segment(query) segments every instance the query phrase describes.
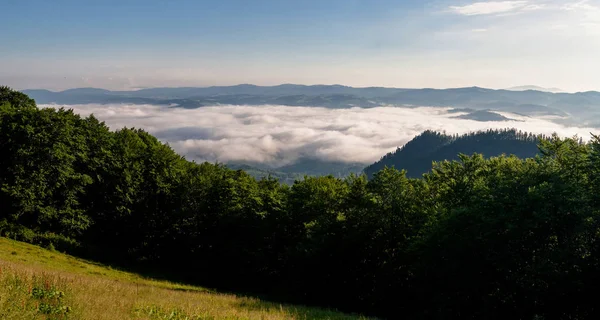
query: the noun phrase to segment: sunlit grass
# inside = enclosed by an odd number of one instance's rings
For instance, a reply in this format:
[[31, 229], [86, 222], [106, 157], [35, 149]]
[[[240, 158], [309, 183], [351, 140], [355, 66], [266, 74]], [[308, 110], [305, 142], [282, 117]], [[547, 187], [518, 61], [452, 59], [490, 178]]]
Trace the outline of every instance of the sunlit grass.
[[101, 265], [5, 238], [0, 238], [0, 319], [132, 319], [173, 320], [228, 319], [366, 319], [366, 318], [320, 309], [271, 303], [254, 298], [218, 293], [199, 287], [178, 284], [144, 278], [135, 274], [112, 269]]

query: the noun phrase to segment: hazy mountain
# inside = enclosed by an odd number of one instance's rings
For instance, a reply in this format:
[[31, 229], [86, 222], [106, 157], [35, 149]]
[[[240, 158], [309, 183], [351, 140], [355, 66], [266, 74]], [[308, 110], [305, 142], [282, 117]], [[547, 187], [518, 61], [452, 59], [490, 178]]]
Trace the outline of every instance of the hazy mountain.
[[252, 176], [256, 179], [261, 179], [269, 177], [276, 178], [279, 182], [290, 185], [294, 183], [294, 181], [303, 179], [304, 175], [295, 173], [289, 173], [263, 169], [249, 165], [245, 164], [235, 164], [234, 163], [225, 165], [229, 168], [233, 170], [242, 170], [246, 172]]
[[478, 121], [486, 122], [493, 121], [515, 121], [515, 120], [505, 117], [497, 113], [485, 110], [478, 110], [462, 115], [456, 117], [456, 118], [473, 120]]
[[340, 85], [307, 85], [285, 84], [273, 86], [260, 86], [249, 84], [239, 84], [241, 85], [227, 86], [197, 87], [153, 88], [142, 89], [134, 91], [121, 91], [117, 92], [119, 95], [161, 99], [186, 98], [194, 98], [211, 96], [242, 95], [275, 96], [312, 95], [356, 95], [362, 97], [378, 97], [390, 95], [407, 89], [375, 87], [357, 88]]
[[276, 170], [287, 173], [295, 173], [318, 176], [331, 175], [338, 177], [344, 177], [349, 175], [352, 173], [361, 173], [364, 167], [364, 164], [356, 163], [348, 163], [333, 161], [329, 161], [313, 159], [301, 159], [292, 164], [277, 168]]
[[529, 90], [546, 92], [555, 93], [564, 92], [564, 90], [557, 88], [545, 88], [537, 86], [531, 85], [527, 85], [523, 86], [520, 86], [512, 87], [505, 90], [516, 91], [527, 91]]
[[244, 85], [198, 88], [189, 87], [175, 88], [154, 88], [131, 91], [110, 91], [101, 89], [87, 88], [72, 89], [60, 92], [54, 92], [46, 90], [23, 90], [40, 104], [56, 103], [60, 104], [117, 103], [175, 105], [185, 108], [198, 108], [203, 106], [224, 104], [235, 105], [257, 105], [272, 104], [292, 106], [309, 106], [331, 108], [370, 107], [385, 106], [411, 107], [416, 106], [441, 106], [479, 110], [512, 112], [530, 116], [549, 115], [569, 118], [566, 122], [573, 124], [596, 122], [600, 117], [600, 92], [553, 93], [536, 90], [496, 90], [476, 87], [447, 89], [410, 89], [377, 87], [359, 88], [337, 85], [315, 85], [311, 86], [288, 84], [273, 86]]
[[360, 106], [372, 106], [382, 104], [425, 106], [448, 106], [478, 109], [492, 109], [513, 108], [522, 105], [536, 105], [541, 107], [564, 106], [571, 107], [582, 104], [600, 106], [600, 92], [566, 93], [555, 94], [539, 91], [517, 91], [488, 89], [476, 87], [448, 89], [411, 89], [389, 88], [356, 88], [337, 85], [327, 86], [323, 85], [309, 86], [288, 84], [270, 87], [250, 85], [242, 85], [222, 87], [194, 88], [155, 88], [132, 91], [112, 91], [90, 88], [71, 89], [59, 92], [44, 90], [23, 90], [39, 103], [62, 103], [67, 104], [91, 102], [96, 103], [112, 103], [116, 101], [165, 104], [174, 101], [194, 101], [200, 104], [250, 104], [277, 103], [289, 105], [300, 105], [304, 103], [313, 103], [317, 106], [335, 106], [335, 104], [354, 104]]
[[537, 145], [540, 137], [529, 133], [518, 132], [514, 130], [489, 130], [480, 132], [471, 133], [460, 136], [456, 135], [452, 136], [433, 131], [426, 131], [395, 151], [384, 156], [377, 162], [365, 168], [363, 172], [370, 176], [387, 166], [406, 170], [409, 177], [420, 177], [425, 173], [431, 170], [432, 161], [454, 160], [458, 158], [459, 153], [470, 155], [474, 153], [480, 153], [487, 157], [497, 156], [502, 154], [513, 155], [523, 158], [534, 157], [539, 151]]
[[360, 174], [364, 168], [364, 164], [358, 163], [349, 163], [334, 161], [330, 161], [314, 159], [302, 158], [291, 164], [273, 168], [269, 168], [259, 163], [250, 164], [242, 163], [229, 163], [225, 166], [235, 170], [244, 170], [253, 176], [258, 179], [264, 178], [270, 176], [276, 178], [282, 183], [291, 184], [296, 180], [300, 180], [306, 176], [323, 176], [332, 175], [341, 178], [345, 177], [353, 173]]

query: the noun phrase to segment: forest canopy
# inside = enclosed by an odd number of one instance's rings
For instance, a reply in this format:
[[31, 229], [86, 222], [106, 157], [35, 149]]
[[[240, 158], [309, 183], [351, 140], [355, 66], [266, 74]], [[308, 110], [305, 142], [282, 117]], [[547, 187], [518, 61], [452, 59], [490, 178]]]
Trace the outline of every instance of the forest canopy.
[[[6, 87], [0, 87], [0, 234], [125, 267], [149, 268], [166, 276], [225, 289], [268, 295], [277, 299], [331, 307], [394, 319], [588, 319], [598, 311], [595, 291], [600, 283], [600, 139], [594, 135], [588, 144], [576, 138], [535, 137], [539, 153], [533, 157], [502, 156], [486, 158], [479, 154], [458, 155], [457, 160], [436, 162], [421, 179], [407, 178], [406, 172], [384, 167], [367, 177], [354, 175], [342, 179], [331, 176], [307, 177], [288, 186], [272, 178], [257, 180], [242, 170], [231, 170], [221, 165], [189, 162], [142, 129], [128, 128], [113, 131], [93, 116], [84, 118], [67, 109], [38, 109], [32, 98]], [[486, 134], [503, 135], [506, 130]]]

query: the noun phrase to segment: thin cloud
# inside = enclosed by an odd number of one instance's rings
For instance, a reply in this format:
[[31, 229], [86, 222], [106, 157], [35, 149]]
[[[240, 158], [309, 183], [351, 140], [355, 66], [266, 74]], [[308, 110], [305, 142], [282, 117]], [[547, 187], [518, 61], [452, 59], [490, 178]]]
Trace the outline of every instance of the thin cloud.
[[463, 6], [451, 6], [450, 10], [458, 14], [469, 16], [481, 15], [502, 14], [513, 13], [523, 11], [537, 10], [542, 8], [544, 6], [529, 3], [529, 1], [494, 1], [490, 2], [478, 2]]
[[[65, 106], [83, 115], [93, 114], [112, 128], [133, 127], [142, 128], [153, 134], [162, 141], [168, 143], [178, 152], [188, 159], [199, 161], [240, 162], [259, 163], [274, 167], [290, 164], [301, 158], [308, 158], [332, 161], [369, 164], [377, 160], [386, 153], [394, 150], [425, 130], [444, 130], [448, 133], [463, 133], [491, 128], [515, 128], [525, 131], [549, 134], [556, 132], [564, 136], [579, 135], [586, 138], [593, 129], [565, 127], [544, 119], [536, 119], [513, 114], [501, 113], [506, 117], [521, 121], [483, 122], [452, 118], [460, 114], [447, 112], [448, 108], [434, 108], [430, 107], [410, 108], [385, 107], [375, 108], [331, 109], [311, 107], [295, 107], [271, 105], [265, 106], [219, 106], [194, 109], [173, 108], [149, 105], [109, 105], [89, 104]], [[52, 105], [44, 105], [41, 107], [57, 107]]]
[[595, 34], [600, 33], [600, 4], [595, 4], [587, 0], [565, 4], [562, 9], [568, 13], [577, 14], [579, 18], [578, 21], [579, 21], [578, 26], [591, 33]]
[[587, 0], [573, 2], [565, 4], [562, 8], [567, 11], [576, 11], [580, 10], [586, 12], [587, 12], [593, 15], [597, 15], [599, 13], [600, 9], [598, 6], [594, 5], [591, 1]]

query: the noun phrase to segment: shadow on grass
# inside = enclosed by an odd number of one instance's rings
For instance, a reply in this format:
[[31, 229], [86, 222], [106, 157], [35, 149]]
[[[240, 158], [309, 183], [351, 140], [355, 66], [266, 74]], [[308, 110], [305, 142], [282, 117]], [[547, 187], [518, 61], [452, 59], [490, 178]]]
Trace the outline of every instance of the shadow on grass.
[[[77, 257], [71, 254], [52, 251], [36, 246], [0, 237], [0, 260], [4, 256], [9, 260], [21, 260], [26, 263], [40, 263], [45, 267], [52, 267], [56, 269], [77, 274], [98, 276], [117, 281], [125, 281], [134, 283], [141, 286], [151, 286], [181, 292], [200, 292], [233, 295], [241, 299], [233, 305], [246, 310], [259, 310], [283, 313], [287, 317], [297, 319], [328, 319], [333, 320], [338, 319], [345, 320], [368, 319], [366, 318], [326, 309], [321, 309], [317, 306], [311, 307], [299, 305], [292, 299], [285, 299], [280, 295], [274, 294], [266, 295], [255, 292], [244, 292], [238, 289], [209, 286], [204, 288], [203, 282], [190, 276], [197, 276], [183, 273], [176, 274], [165, 272], [157, 268], [150, 268], [132, 265], [116, 264], [106, 261], [100, 262], [91, 260], [89, 254]], [[216, 284], [213, 279], [212, 284]]]
[[296, 319], [310, 319], [333, 320], [353, 320], [362, 319], [366, 320], [369, 319], [373, 320], [376, 318], [369, 318], [354, 314], [346, 314], [330, 309], [318, 309], [305, 306], [297, 305], [278, 304], [271, 302], [264, 301], [247, 297], [251, 299], [245, 299], [237, 303], [236, 307], [243, 309], [254, 311], [262, 310], [264, 311], [273, 312], [280, 311]]

